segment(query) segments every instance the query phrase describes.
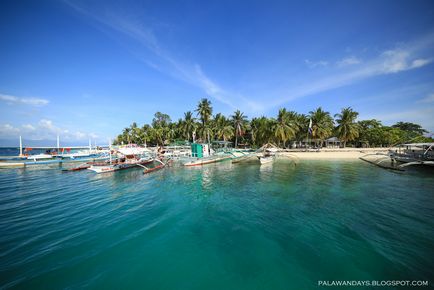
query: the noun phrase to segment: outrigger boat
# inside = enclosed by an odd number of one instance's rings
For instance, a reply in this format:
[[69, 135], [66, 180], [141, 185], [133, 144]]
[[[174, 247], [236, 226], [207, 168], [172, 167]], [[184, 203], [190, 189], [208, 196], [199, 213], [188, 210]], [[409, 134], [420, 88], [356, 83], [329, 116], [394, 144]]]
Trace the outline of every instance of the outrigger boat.
[[116, 158], [113, 162], [110, 151], [110, 160], [106, 162], [100, 163], [91, 163], [88, 169], [93, 171], [97, 173], [111, 172], [119, 170], [126, 169], [138, 166], [142, 167], [146, 164], [153, 162], [154, 159], [151, 157], [143, 155], [149, 151], [145, 148], [140, 147], [134, 144], [127, 145], [114, 151], [122, 157]]
[[189, 167], [190, 166], [199, 166], [208, 164], [215, 163], [231, 159], [231, 157], [226, 155], [216, 155], [218, 156], [214, 156], [202, 158], [186, 162], [182, 165]]
[[262, 166], [262, 164], [265, 164], [272, 163], [275, 159], [275, 155], [278, 150], [279, 149], [275, 148], [271, 147], [273, 148], [265, 148], [263, 153], [257, 156]]
[[275, 157], [275, 156], [270, 155], [266, 156], [268, 155], [264, 155], [262, 156], [258, 156], [259, 162], [260, 160], [261, 165], [263, 164], [272, 163], [274, 161]]
[[398, 170], [402, 170], [406, 167], [417, 165], [428, 166], [434, 166], [434, 143], [408, 143], [404, 144], [396, 145], [397, 149], [390, 149], [387, 154], [383, 153], [367, 154], [359, 158], [362, 160], [383, 168], [387, 169]]
[[36, 155], [31, 155], [27, 156], [27, 160], [35, 160], [33, 161], [42, 160], [46, 160], [53, 159], [57, 156], [54, 155], [48, 154], [34, 154]]
[[389, 156], [394, 163], [404, 163], [397, 166], [402, 167], [413, 165], [425, 165], [434, 166], [434, 143], [410, 143], [408, 144], [401, 144], [397, 146], [399, 148], [396, 150], [389, 150]]
[[184, 162], [183, 165], [189, 167], [194, 166], [198, 166], [215, 163], [231, 159], [231, 156], [223, 152], [216, 153], [215, 151], [210, 148], [208, 144], [191, 143], [191, 157]]

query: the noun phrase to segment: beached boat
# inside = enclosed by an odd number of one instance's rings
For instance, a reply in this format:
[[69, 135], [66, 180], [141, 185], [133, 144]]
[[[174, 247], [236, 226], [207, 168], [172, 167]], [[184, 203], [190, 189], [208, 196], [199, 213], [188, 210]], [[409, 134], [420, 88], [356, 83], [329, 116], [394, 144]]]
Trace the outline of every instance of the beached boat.
[[434, 143], [409, 143], [407, 144], [403, 144], [397, 145], [398, 149], [393, 150], [389, 150], [389, 157], [391, 158], [392, 162], [401, 163], [401, 165], [398, 165], [400, 168], [413, 165], [425, 165], [434, 166]]

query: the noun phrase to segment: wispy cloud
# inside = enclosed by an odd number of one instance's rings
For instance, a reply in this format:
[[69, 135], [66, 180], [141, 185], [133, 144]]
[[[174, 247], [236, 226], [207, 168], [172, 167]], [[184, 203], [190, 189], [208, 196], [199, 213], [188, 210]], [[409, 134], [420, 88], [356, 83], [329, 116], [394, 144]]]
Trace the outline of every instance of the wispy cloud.
[[347, 57], [335, 63], [339, 67], [344, 67], [352, 65], [360, 64], [362, 61], [358, 58], [354, 56], [350, 56], [352, 57]]
[[[199, 64], [193, 62], [181, 61], [173, 57], [170, 52], [161, 45], [151, 29], [139, 21], [135, 21], [135, 18], [130, 15], [123, 15], [110, 10], [103, 13], [93, 13], [86, 8], [70, 1], [64, 1], [70, 6], [80, 13], [115, 31], [131, 38], [139, 43], [158, 58], [156, 62], [151, 61], [147, 58], [137, 55], [138, 59], [147, 65], [159, 71], [186, 82], [201, 89], [211, 97], [227, 105], [233, 109], [237, 107], [232, 101], [236, 94], [224, 89], [207, 75], [205, 73]], [[247, 103], [249, 101], [244, 99]]]
[[338, 68], [334, 71], [330, 71], [322, 78], [316, 78], [316, 80], [310, 80], [296, 87], [286, 90], [284, 96], [271, 102], [263, 104], [269, 108], [280, 106], [295, 99], [319, 93], [353, 84], [376, 76], [394, 74], [419, 68], [431, 64], [433, 60], [432, 56], [427, 57], [423, 57], [421, 51], [426, 51], [434, 47], [434, 38], [431, 34], [429, 37], [411, 44], [403, 45], [390, 50], [383, 51], [376, 56], [347, 70], [343, 73]]
[[304, 61], [306, 65], [310, 68], [324, 67], [328, 66], [329, 62], [327, 61], [322, 60], [318, 61], [312, 61], [308, 59], [305, 59]]
[[423, 98], [419, 100], [418, 99], [418, 103], [434, 103], [434, 93], [433, 93], [429, 95], [424, 98]]
[[9, 95], [4, 94], [0, 94], [0, 101], [4, 102], [8, 104], [12, 104], [15, 105], [20, 104], [34, 106], [42, 106], [46, 105], [50, 102], [49, 101], [45, 99], [37, 98], [29, 97], [31, 98], [25, 98]]

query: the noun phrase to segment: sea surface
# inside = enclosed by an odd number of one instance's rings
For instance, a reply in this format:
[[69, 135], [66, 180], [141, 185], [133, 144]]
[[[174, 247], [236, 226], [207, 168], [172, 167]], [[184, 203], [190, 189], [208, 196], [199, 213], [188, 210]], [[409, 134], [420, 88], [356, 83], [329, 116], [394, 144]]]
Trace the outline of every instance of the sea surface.
[[171, 167], [145, 176], [139, 168], [98, 175], [90, 171], [62, 173], [59, 166], [40, 166], [23, 169], [0, 169], [0, 288], [39, 289], [72, 289], [76, 288], [109, 289], [334, 289], [330, 287], [318, 287], [318, 281], [347, 280], [428, 280], [432, 288], [434, 268], [434, 170], [415, 170], [396, 172], [375, 167], [361, 161], [300, 161], [296, 164], [282, 161], [269, 165], [223, 163], [193, 168]]

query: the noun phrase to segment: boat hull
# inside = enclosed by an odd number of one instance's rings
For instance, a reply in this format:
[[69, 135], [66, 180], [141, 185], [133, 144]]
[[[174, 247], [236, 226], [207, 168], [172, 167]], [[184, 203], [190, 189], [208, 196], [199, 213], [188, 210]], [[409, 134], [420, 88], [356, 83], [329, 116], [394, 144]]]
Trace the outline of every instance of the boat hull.
[[231, 157], [227, 156], [223, 157], [221, 157], [210, 159], [200, 159], [193, 161], [188, 162], [183, 164], [185, 166], [189, 167], [196, 166], [200, 166], [215, 163], [220, 162], [231, 159]]
[[120, 170], [128, 169], [134, 167], [147, 164], [152, 162], [153, 161], [151, 158], [150, 160], [146, 160], [138, 162], [132, 163], [124, 163], [101, 165], [92, 165], [87, 169], [97, 173], [101, 173], [112, 172]]

